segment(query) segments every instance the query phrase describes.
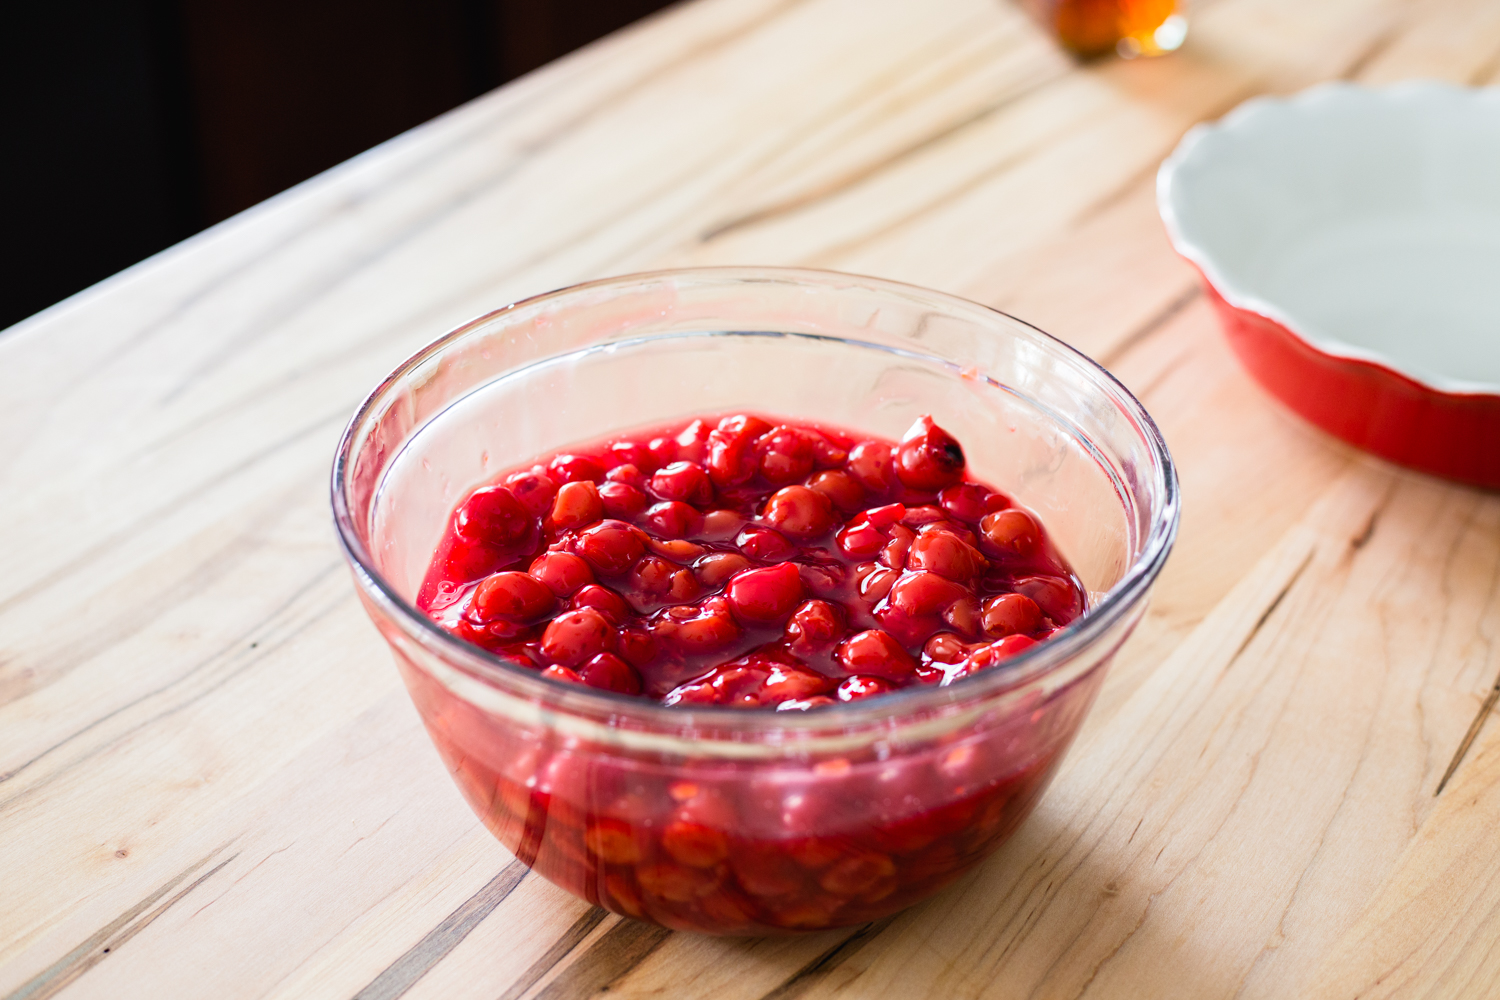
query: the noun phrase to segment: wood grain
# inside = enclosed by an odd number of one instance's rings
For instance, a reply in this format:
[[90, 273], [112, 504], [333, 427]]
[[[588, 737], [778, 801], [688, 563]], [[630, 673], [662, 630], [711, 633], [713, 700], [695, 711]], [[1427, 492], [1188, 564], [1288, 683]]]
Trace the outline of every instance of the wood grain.
[[[696, 0], [580, 52], [378, 148], [4, 333], [0, 348], [0, 997], [365, 997], [738, 997], [1487, 996], [1500, 975], [1500, 860], [1490, 848], [1500, 812], [1500, 725], [1487, 726], [1441, 797], [1434, 787], [1500, 668], [1500, 498], [1393, 469], [1334, 442], [1291, 417], [1248, 380], [1227, 351], [1191, 272], [1169, 250], [1154, 210], [1153, 170], [1187, 128], [1259, 92], [1285, 92], [1335, 76], [1383, 83], [1421, 74], [1483, 84], [1500, 78], [1500, 16], [1486, 0], [1201, 0], [1186, 49], [1162, 61], [1074, 64], [1003, 0]], [[1183, 473], [1183, 532], [1138, 633], [1122, 652], [1072, 755], [1036, 814], [990, 863], [937, 898], [877, 926], [744, 942], [671, 934], [605, 914], [524, 872], [461, 803], [353, 594], [327, 524], [325, 474], [338, 432], [363, 393], [404, 356], [456, 322], [520, 296], [592, 277], [662, 266], [715, 263], [811, 264], [889, 276], [964, 294], [1032, 320], [1110, 365], [1158, 418]]]

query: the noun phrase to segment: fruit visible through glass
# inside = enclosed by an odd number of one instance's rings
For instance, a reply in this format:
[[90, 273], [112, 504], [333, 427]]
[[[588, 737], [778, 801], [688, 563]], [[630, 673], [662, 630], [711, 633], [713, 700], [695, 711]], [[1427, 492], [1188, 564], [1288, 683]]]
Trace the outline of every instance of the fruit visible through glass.
[[[962, 445], [926, 416], [900, 442], [742, 413], [679, 423], [556, 453], [470, 493], [454, 511], [416, 602], [445, 630], [552, 680], [653, 699], [667, 706], [813, 711], [918, 685], [947, 685], [998, 667], [1083, 614], [1086, 594], [1036, 518], [1004, 493], [967, 477]], [[405, 671], [414, 699], [459, 788], [490, 829], [520, 860], [568, 890], [616, 912], [677, 928], [727, 933], [807, 930], [872, 921], [926, 896], [979, 862], [1029, 814], [1093, 694], [1097, 676], [1045, 699], [1039, 695], [969, 735], [885, 758], [866, 754], [773, 766], [728, 762], [698, 766], [599, 753], [596, 748], [504, 727], [418, 670]]]

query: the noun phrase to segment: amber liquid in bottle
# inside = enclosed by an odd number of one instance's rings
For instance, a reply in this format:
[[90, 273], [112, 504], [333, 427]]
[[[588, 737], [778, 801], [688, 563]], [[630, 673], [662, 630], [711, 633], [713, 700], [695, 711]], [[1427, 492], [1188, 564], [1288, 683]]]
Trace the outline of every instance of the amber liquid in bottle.
[[1115, 52], [1126, 57], [1160, 55], [1178, 48], [1186, 37], [1186, 0], [1026, 0], [1026, 5], [1041, 22], [1052, 30], [1064, 47], [1081, 56], [1090, 57]]

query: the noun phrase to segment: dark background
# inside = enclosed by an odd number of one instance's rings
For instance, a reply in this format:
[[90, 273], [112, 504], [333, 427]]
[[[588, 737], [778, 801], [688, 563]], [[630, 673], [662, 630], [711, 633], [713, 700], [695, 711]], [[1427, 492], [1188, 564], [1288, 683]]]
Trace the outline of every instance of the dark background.
[[0, 329], [277, 192], [665, 5], [664, 0], [20, 0], [0, 5]]

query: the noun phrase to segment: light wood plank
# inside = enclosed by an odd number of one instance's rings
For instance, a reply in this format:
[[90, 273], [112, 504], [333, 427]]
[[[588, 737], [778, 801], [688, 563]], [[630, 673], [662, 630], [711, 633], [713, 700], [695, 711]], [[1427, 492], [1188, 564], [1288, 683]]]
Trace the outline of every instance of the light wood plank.
[[[1480, 0], [1205, 0], [1186, 50], [1162, 61], [1073, 65], [1015, 7], [992, 0], [698, 0], [668, 11], [354, 160], [0, 335], [0, 916], [0, 996], [506, 996], [1094, 996], [1483, 995], [1495, 976], [1497, 858], [1483, 847], [1495, 820], [1498, 733], [1490, 726], [1442, 799], [1431, 788], [1499, 668], [1500, 499], [1383, 467], [1311, 430], [1274, 404], [1239, 371], [1154, 214], [1153, 169], [1187, 127], [1249, 96], [1345, 75], [1375, 83], [1425, 74], [1478, 82], [1500, 78], [1500, 20]], [[518, 868], [460, 803], [352, 594], [328, 530], [323, 482], [336, 435], [362, 393], [403, 356], [455, 322], [516, 297], [606, 273], [697, 263], [814, 263], [957, 290], [1032, 320], [1106, 361], [1155, 413], [1181, 465], [1186, 503], [1181, 540], [1136, 638], [1123, 650], [1075, 751], [1035, 818], [982, 870], [929, 904], [866, 930], [750, 943], [665, 934], [596, 911]]]

